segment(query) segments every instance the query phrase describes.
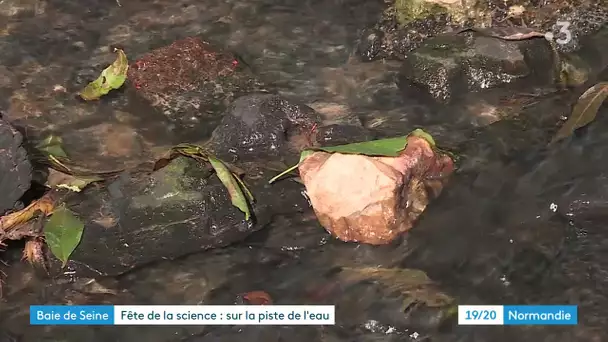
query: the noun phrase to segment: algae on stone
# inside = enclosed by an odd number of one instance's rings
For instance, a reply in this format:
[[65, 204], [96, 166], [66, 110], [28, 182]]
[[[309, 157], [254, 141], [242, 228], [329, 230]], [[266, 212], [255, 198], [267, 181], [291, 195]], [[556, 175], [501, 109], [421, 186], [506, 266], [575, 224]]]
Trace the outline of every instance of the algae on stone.
[[191, 168], [195, 168], [200, 172], [204, 172], [202, 167], [198, 166], [198, 162], [186, 157], [177, 157], [162, 169], [156, 171], [150, 176], [153, 180], [150, 186], [143, 195], [135, 197], [132, 201], [134, 206], [141, 207], [149, 207], [160, 206], [164, 202], [170, 201], [179, 202], [189, 202], [202, 199], [202, 194], [196, 191], [188, 190], [193, 188], [194, 182], [199, 182], [205, 178], [200, 175], [196, 178], [188, 174]]
[[449, 15], [451, 23], [458, 24], [464, 24], [468, 21], [472, 21], [479, 26], [485, 26], [484, 24], [491, 15], [487, 9], [476, 0], [395, 0], [394, 9], [396, 18], [399, 25], [404, 26], [416, 20], [423, 20], [427, 18], [442, 15]]
[[429, 16], [438, 14], [447, 13], [446, 9], [438, 4], [425, 1], [426, 0], [395, 0], [395, 13], [398, 23], [403, 26], [408, 24], [414, 20], [423, 19]]

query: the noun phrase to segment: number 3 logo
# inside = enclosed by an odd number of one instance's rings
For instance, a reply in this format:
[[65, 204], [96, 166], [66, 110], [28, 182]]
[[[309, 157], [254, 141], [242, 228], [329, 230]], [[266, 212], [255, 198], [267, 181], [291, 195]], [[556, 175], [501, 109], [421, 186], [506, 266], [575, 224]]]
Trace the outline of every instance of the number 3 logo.
[[564, 36], [564, 38], [560, 38], [555, 40], [558, 44], [562, 45], [563, 44], [568, 44], [572, 39], [572, 33], [570, 29], [570, 22], [566, 21], [559, 21], [555, 24], [559, 27], [559, 31], [560, 35]]

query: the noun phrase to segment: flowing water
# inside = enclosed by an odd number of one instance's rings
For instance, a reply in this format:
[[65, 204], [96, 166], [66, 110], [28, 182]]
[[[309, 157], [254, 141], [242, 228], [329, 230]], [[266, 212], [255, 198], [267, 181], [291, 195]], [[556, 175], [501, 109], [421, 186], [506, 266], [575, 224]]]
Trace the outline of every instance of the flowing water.
[[[0, 312], [0, 341], [292, 341], [605, 341], [608, 311], [608, 232], [604, 226], [608, 213], [608, 160], [608, 123], [606, 106], [592, 125], [550, 150], [545, 147], [561, 116], [566, 116], [582, 89], [548, 96], [525, 108], [517, 121], [507, 120], [482, 128], [459, 106], [440, 108], [401, 96], [392, 79], [399, 65], [392, 62], [354, 63], [350, 58], [359, 30], [374, 22], [382, 9], [382, 1], [356, 0], [305, 1], [285, 0], [171, 0], [143, 1], [83, 0], [76, 1], [0, 0], [0, 20], [8, 20], [0, 36], [0, 110], [10, 108], [20, 87], [47, 89], [79, 76], [83, 67], [102, 65], [111, 45], [125, 46], [130, 55], [138, 55], [182, 37], [196, 34], [238, 53], [262, 80], [275, 86], [281, 94], [320, 107], [335, 103], [358, 115], [366, 126], [374, 129], [379, 136], [408, 132], [422, 126], [462, 156], [460, 168], [440, 198], [431, 204], [413, 230], [404, 239], [387, 246], [369, 246], [335, 241], [319, 226], [312, 213], [275, 221], [270, 227], [233, 246], [160, 263], [112, 279], [67, 281], [42, 279], [15, 255], [6, 252], [9, 264]], [[337, 325], [323, 327], [29, 327], [29, 305], [49, 303], [174, 304], [232, 304], [239, 301], [239, 294], [257, 290], [268, 292], [276, 304], [336, 304]], [[439, 323], [436, 314], [419, 309], [403, 312], [403, 294], [377, 282], [352, 283], [342, 280], [341, 268], [374, 267], [423, 269], [442, 291], [458, 300], [458, 304], [579, 304], [579, 325], [570, 327], [459, 327], [452, 319]]]

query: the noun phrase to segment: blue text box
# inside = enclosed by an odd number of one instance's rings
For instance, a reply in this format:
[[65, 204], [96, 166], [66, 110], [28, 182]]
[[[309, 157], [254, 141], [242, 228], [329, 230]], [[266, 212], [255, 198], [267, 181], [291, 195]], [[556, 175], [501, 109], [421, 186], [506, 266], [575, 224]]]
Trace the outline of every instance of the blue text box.
[[87, 305], [83, 306], [73, 305], [36, 305], [30, 307], [30, 325], [114, 325], [114, 306], [108, 305]]
[[578, 322], [578, 311], [576, 305], [519, 305], [517, 306], [504, 306], [504, 325], [576, 325]]

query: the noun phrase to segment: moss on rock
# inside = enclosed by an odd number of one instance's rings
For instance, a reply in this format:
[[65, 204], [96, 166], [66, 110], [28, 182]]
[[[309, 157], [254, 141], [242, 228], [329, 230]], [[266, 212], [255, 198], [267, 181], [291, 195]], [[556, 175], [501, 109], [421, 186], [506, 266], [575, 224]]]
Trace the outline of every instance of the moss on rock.
[[450, 22], [457, 24], [464, 24], [471, 21], [477, 24], [483, 25], [491, 15], [484, 3], [476, 0], [467, 0], [463, 1], [457, 0], [395, 0], [394, 5], [395, 16], [400, 26], [405, 26], [417, 20], [423, 20], [430, 17], [435, 17], [441, 15], [446, 15], [450, 17]]

